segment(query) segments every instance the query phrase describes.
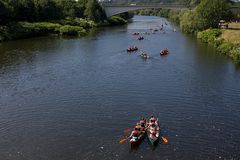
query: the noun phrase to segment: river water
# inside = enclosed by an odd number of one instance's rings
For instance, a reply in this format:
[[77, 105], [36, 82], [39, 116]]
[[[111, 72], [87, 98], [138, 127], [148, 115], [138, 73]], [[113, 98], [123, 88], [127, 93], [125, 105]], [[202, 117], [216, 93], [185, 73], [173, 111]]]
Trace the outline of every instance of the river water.
[[[185, 35], [180, 32], [173, 32], [173, 27], [168, 21], [164, 33], [157, 32], [156, 34], [144, 35], [145, 40], [139, 41], [131, 34], [135, 31], [144, 32], [157, 27], [167, 20], [157, 17], [135, 16], [133, 22], [126, 26], [99, 29], [90, 33], [87, 37], [72, 39], [63, 39], [55, 37], [45, 37], [13, 41], [0, 44], [0, 156], [2, 160], [120, 160], [143, 159], [150, 160], [154, 159], [163, 160], [198, 160], [215, 159], [240, 160], [240, 70], [228, 59], [220, 55], [211, 47], [197, 41], [194, 37]], [[146, 138], [137, 149], [131, 150], [128, 143], [119, 144], [118, 140], [124, 138], [123, 130], [132, 128], [140, 117], [148, 117], [153, 114], [159, 118], [164, 136], [169, 139], [169, 144], [165, 145], [160, 143], [156, 148], [151, 148]], [[129, 54], [124, 50], [132, 45], [137, 45], [142, 50], [147, 51], [152, 58], [145, 61], [135, 53]], [[171, 53], [164, 57], [159, 57], [159, 51], [166, 46]]]

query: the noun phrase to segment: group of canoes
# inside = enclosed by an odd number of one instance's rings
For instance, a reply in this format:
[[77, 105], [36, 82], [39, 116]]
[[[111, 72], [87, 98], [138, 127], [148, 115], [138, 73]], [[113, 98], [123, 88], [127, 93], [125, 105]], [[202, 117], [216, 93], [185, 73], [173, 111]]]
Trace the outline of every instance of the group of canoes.
[[[147, 59], [151, 58], [150, 57], [149, 54], [144, 51], [140, 51], [140, 52], [139, 56], [146, 60]], [[135, 46], [129, 46], [131, 47], [127, 48], [127, 52], [134, 52], [139, 50], [137, 46], [133, 45]], [[156, 29], [152, 29], [151, 27], [150, 31], [153, 33], [160, 31], [163, 31], [164, 30], [164, 26], [162, 23], [159, 29], [154, 28]], [[141, 36], [140, 32], [133, 32], [132, 35], [134, 36], [138, 36], [138, 38], [136, 39], [140, 40], [144, 40], [144, 38], [145, 37]], [[160, 51], [160, 56], [163, 56], [168, 54], [169, 52], [167, 48], [165, 48]], [[149, 32], [145, 32], [145, 34], [150, 34]], [[166, 25], [167, 25], [166, 21], [165, 24]]]
[[160, 129], [158, 119], [156, 119], [152, 116], [148, 121], [144, 118], [141, 118], [140, 120], [135, 127], [131, 133], [131, 134], [128, 138], [129, 142], [132, 148], [133, 147], [139, 145], [143, 139], [144, 139], [146, 135], [151, 145], [156, 146], [159, 141], [160, 133]]
[[[139, 57], [140, 56], [144, 59], [149, 59], [150, 58], [149, 54], [144, 51], [140, 51]], [[134, 45], [134, 46], [129, 47], [127, 50], [127, 52], [134, 52], [139, 50], [137, 46]], [[162, 49], [160, 52], [160, 56], [163, 56], [169, 54], [169, 50], [166, 48]]]

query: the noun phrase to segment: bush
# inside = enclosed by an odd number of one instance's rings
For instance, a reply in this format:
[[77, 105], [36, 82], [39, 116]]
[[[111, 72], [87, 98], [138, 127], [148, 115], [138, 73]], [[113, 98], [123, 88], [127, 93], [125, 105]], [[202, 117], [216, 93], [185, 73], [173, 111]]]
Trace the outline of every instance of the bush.
[[201, 2], [197, 7], [196, 11], [199, 15], [204, 21], [207, 28], [214, 27], [212, 28], [217, 28], [218, 26], [219, 21], [223, 19], [224, 20], [229, 21], [233, 16], [229, 3], [228, 4], [227, 0], [201, 0]]
[[124, 19], [120, 17], [116, 16], [111, 16], [113, 17], [108, 18], [108, 21], [110, 25], [122, 25], [127, 24], [127, 21]]
[[235, 47], [234, 46], [232, 43], [225, 42], [220, 45], [219, 46], [218, 48], [217, 48], [220, 53], [227, 55], [229, 55], [231, 50]]
[[170, 20], [178, 24], [180, 24], [180, 18], [184, 13], [184, 11], [172, 10], [170, 11], [168, 16]]
[[53, 22], [58, 23], [62, 25], [67, 25], [76, 26], [83, 27], [85, 29], [89, 29], [95, 27], [96, 27], [95, 21], [94, 23], [93, 21], [80, 18], [70, 19], [72, 18], [68, 18], [64, 19], [55, 21]]
[[182, 14], [180, 18], [180, 27], [183, 32], [190, 33], [195, 33], [195, 32], [203, 30], [205, 28], [204, 24], [202, 20], [195, 10], [188, 10], [184, 12], [182, 12]]
[[214, 46], [215, 40], [216, 42], [218, 36], [220, 36], [222, 32], [221, 31], [220, 29], [210, 29], [200, 32], [198, 32], [197, 37], [203, 41], [203, 42], [213, 44]]
[[24, 22], [19, 22], [20, 26], [22, 27], [23, 31], [28, 32], [33, 32], [41, 34], [58, 33], [61, 26], [62, 25], [48, 22], [38, 22], [34, 23]]
[[84, 28], [77, 26], [63, 25], [65, 26], [60, 27], [60, 31], [59, 29], [61, 35], [73, 36], [77, 36], [84, 35], [86, 34], [86, 30]]
[[240, 47], [239, 46], [230, 51], [229, 55], [230, 59], [231, 57], [235, 62], [240, 63]]

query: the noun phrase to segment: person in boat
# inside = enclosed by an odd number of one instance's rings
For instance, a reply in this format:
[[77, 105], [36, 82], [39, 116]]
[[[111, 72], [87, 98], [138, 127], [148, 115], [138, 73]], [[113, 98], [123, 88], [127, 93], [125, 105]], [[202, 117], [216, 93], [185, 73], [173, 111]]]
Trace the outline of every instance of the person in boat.
[[137, 32], [134, 32], [133, 35], [139, 35], [141, 33]]
[[150, 123], [155, 123], [156, 119], [152, 116], [150, 119]]
[[134, 130], [138, 131], [139, 133], [142, 129], [141, 125], [138, 124], [136, 125]]
[[153, 123], [150, 125], [149, 131], [150, 133], [150, 138], [152, 138], [156, 137], [157, 129], [156, 125]]
[[139, 136], [139, 132], [135, 130], [134, 129], [131, 133], [131, 135], [127, 138], [132, 139], [130, 138], [137, 139]]
[[160, 54], [163, 55], [165, 55], [169, 53], [168, 49], [167, 48], [163, 48], [165, 49], [161, 50]]
[[127, 50], [127, 52], [131, 52], [139, 50], [138, 49], [138, 47], [136, 46], [131, 46], [133, 47], [129, 47]]
[[144, 128], [145, 126], [145, 122], [146, 122], [144, 118], [141, 118], [140, 122], [140, 126]]
[[133, 48], [131, 48], [135, 51], [139, 49], [138, 48], [137, 46], [133, 46]]

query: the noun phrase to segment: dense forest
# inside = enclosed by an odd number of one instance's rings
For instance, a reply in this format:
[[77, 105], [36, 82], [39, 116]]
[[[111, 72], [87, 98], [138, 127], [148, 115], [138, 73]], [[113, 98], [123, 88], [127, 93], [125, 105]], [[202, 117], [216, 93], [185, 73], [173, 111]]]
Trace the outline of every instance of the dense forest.
[[94, 26], [109, 25], [114, 25], [125, 24], [127, 23], [126, 19], [130, 18], [128, 13], [120, 14], [122, 15], [112, 17], [107, 19], [105, 12], [98, 0], [35, 0], [0, 0], [0, 42], [3, 41], [15, 39], [31, 37], [45, 35], [66, 35], [77, 36], [85, 35], [89, 29], [96, 27]]
[[26, 21], [31, 22], [51, 20], [61, 19], [66, 17], [77, 18], [75, 17], [82, 18], [87, 18], [96, 22], [102, 21], [106, 19], [104, 11], [99, 4], [97, 0], [77, 0], [79, 1], [71, 0], [0, 0], [0, 24], [5, 24], [11, 21]]

